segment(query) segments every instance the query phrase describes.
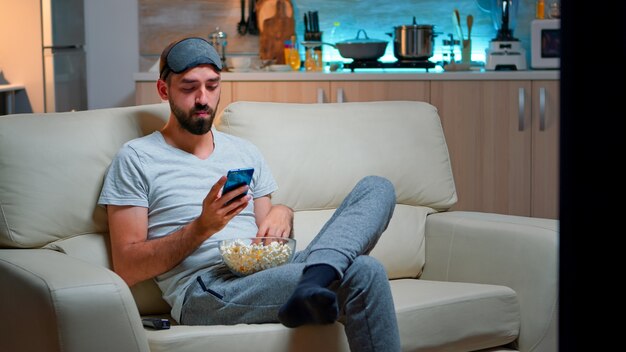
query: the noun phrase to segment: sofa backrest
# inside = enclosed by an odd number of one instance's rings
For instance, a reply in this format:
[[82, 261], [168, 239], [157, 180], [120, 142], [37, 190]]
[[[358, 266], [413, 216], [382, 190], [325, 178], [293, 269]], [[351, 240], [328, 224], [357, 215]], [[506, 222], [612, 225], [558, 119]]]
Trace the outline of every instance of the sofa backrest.
[[248, 139], [258, 146], [266, 157], [280, 188], [273, 197], [277, 202], [290, 205], [296, 210], [303, 210], [336, 208], [357, 181], [365, 175], [374, 174], [389, 178], [395, 184], [398, 204], [425, 206], [438, 210], [445, 210], [452, 206], [457, 200], [447, 147], [436, 108], [428, 103], [404, 101], [321, 104], [303, 104], [248, 102], [234, 102], [225, 109], [218, 129]]
[[235, 102], [226, 107], [217, 128], [225, 132], [245, 138], [258, 146], [265, 157], [280, 187], [273, 197], [274, 202], [288, 205], [295, 210], [294, 231], [300, 249], [307, 244], [329, 218], [358, 180], [367, 175], [379, 175], [387, 178], [395, 185], [397, 200], [395, 212], [387, 230], [371, 254], [383, 262], [390, 278], [415, 277], [420, 274], [425, 261], [424, 242], [424, 227], [426, 215], [435, 211], [447, 210], [457, 199], [448, 152], [439, 116], [435, 107], [425, 102], [387, 101], [350, 103], [304, 104], [256, 102]]
[[37, 248], [58, 240], [85, 234], [106, 233], [108, 229], [105, 210], [96, 205], [105, 171], [115, 154], [124, 142], [162, 127], [169, 114], [168, 104], [154, 104], [154, 105], [62, 113], [32, 114], [19, 114], [0, 117], [0, 248]]

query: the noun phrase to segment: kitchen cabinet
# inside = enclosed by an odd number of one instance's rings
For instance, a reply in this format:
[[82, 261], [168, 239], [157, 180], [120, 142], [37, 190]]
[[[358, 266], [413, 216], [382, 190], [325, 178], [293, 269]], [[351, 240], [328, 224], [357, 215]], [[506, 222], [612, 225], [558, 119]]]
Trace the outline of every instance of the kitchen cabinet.
[[331, 102], [340, 102], [385, 101], [398, 100], [421, 101], [430, 102], [430, 81], [334, 81], [330, 83], [330, 96]]
[[532, 151], [531, 158], [532, 162], [531, 185], [531, 216], [537, 217], [558, 218], [559, 201], [559, 158], [560, 152], [559, 148], [560, 142], [560, 96], [559, 81], [532, 81]]
[[327, 81], [238, 81], [232, 83], [232, 97], [233, 101], [254, 101], [277, 102], [310, 103], [317, 103], [328, 102], [328, 93], [330, 90], [330, 83]]
[[243, 101], [259, 101], [305, 103], [352, 102], [390, 100], [408, 100], [429, 101], [429, 81], [274, 81], [270, 82], [252, 81], [233, 82], [233, 99]]
[[558, 98], [558, 81], [537, 81], [525, 80], [495, 81], [443, 81], [431, 82], [431, 103], [438, 108], [447, 141], [459, 200], [453, 209], [491, 212], [516, 215], [557, 218], [558, 196], [558, 127], [559, 123]]
[[159, 103], [161, 100], [157, 92], [156, 83], [155, 81], [149, 81], [145, 82], [136, 82], [135, 87], [135, 103], [138, 105]]

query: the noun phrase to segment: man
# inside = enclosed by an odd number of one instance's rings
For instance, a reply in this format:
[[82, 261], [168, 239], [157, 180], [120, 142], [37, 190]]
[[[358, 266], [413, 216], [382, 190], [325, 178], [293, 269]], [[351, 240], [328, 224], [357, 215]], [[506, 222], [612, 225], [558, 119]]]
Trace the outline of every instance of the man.
[[[288, 206], [272, 204], [271, 195], [278, 187], [260, 151], [248, 141], [211, 129], [220, 97], [221, 60], [213, 47], [204, 39], [191, 37], [172, 43], [162, 52], [157, 90], [162, 99], [169, 101], [171, 111], [169, 120], [161, 130], [129, 142], [122, 147], [110, 165], [99, 200], [107, 209], [110, 232], [113, 268], [130, 286], [153, 277], [162, 291], [164, 299], [172, 306], [171, 314], [180, 324], [197, 325], [280, 322], [289, 328], [309, 324], [328, 324], [339, 320], [344, 324], [351, 349], [355, 351], [400, 351], [400, 343], [395, 313], [387, 277], [381, 264], [367, 255], [387, 226], [395, 205], [395, 192], [390, 182], [380, 177], [368, 176], [359, 182], [308, 247], [295, 255], [292, 263], [269, 269], [244, 277], [236, 277], [229, 273], [221, 261], [216, 246], [218, 240], [243, 236], [271, 237], [288, 237], [292, 234], [293, 212]], [[255, 171], [251, 184], [222, 195], [227, 169], [253, 167]], [[249, 190], [248, 195], [234, 199]]]

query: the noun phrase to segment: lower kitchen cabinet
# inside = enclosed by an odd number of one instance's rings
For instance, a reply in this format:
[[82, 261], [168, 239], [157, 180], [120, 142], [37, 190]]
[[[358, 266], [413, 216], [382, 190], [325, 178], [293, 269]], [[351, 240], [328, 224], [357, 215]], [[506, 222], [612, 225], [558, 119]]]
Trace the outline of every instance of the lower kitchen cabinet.
[[558, 81], [443, 81], [431, 82], [431, 103], [438, 108], [449, 150], [459, 201], [452, 209], [492, 212], [506, 214], [552, 218], [558, 218]]
[[328, 102], [330, 85], [329, 81], [238, 81], [232, 83], [232, 93], [233, 101], [253, 101], [276, 102], [311, 103], [319, 103]]
[[135, 87], [135, 101], [136, 105], [151, 104], [162, 102], [157, 92], [157, 85], [155, 81], [147, 81], [145, 82], [136, 82]]
[[330, 96], [331, 102], [349, 102], [380, 101], [404, 100], [413, 101], [430, 101], [430, 81], [334, 81], [330, 83]]
[[559, 212], [559, 191], [560, 119], [560, 94], [559, 81], [532, 81], [532, 151], [531, 158], [532, 162], [531, 185], [531, 217], [558, 218]]
[[233, 83], [233, 100], [249, 101], [291, 102], [298, 103], [313, 103], [379, 101], [400, 100], [429, 101], [429, 81], [300, 81], [296, 82], [290, 81], [273, 81], [269, 82], [242, 81]]

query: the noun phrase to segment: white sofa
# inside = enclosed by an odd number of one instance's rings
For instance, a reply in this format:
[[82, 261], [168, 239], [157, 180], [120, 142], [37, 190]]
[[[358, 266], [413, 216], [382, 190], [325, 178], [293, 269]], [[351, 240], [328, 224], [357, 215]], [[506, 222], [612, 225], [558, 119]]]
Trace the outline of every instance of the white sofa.
[[[280, 187], [273, 200], [295, 208], [295, 236], [301, 248], [311, 239], [358, 179], [371, 173], [389, 178], [396, 187], [397, 205], [391, 223], [371, 255], [381, 260], [387, 269], [399, 322], [403, 351], [557, 351], [558, 298], [557, 293], [558, 222], [553, 220], [450, 210], [457, 198], [445, 140], [436, 108], [423, 102], [395, 102], [296, 104], [237, 102], [228, 106], [219, 120], [219, 129], [252, 140], [264, 153]], [[183, 326], [173, 323], [170, 330], [153, 330], [142, 327], [141, 316], [168, 316], [169, 309], [150, 280], [129, 288], [110, 268], [105, 210], [96, 206], [104, 172], [115, 152], [126, 141], [158, 129], [168, 117], [168, 104], [151, 105], [54, 114], [21, 114], [0, 117], [0, 329], [1, 351], [268, 351], [349, 351], [341, 324], [288, 329], [279, 324], [220, 326]]]

